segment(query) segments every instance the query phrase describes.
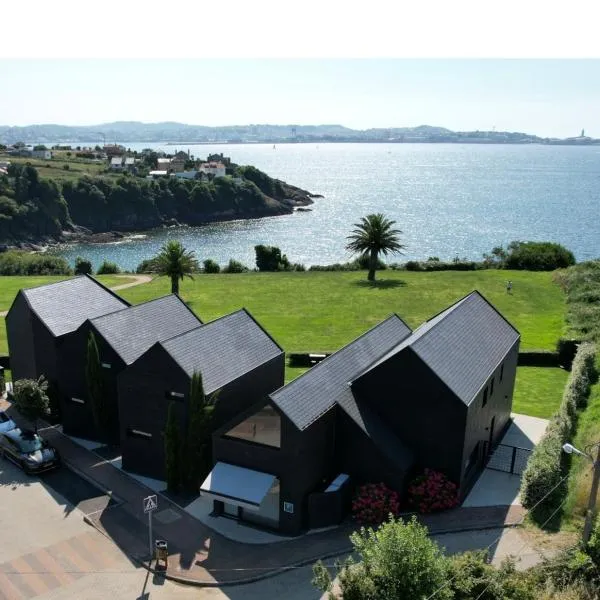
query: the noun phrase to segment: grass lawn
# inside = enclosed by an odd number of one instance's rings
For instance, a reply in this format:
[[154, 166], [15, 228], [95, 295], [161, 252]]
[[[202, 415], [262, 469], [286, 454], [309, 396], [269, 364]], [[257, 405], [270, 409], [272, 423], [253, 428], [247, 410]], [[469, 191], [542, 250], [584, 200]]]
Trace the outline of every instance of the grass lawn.
[[[423, 273], [388, 271], [379, 274], [380, 280], [376, 286], [367, 285], [365, 272], [328, 272], [260, 273], [200, 275], [182, 282], [181, 295], [203, 320], [210, 320], [245, 306], [287, 351], [335, 351], [394, 312], [401, 316], [411, 327], [415, 327], [474, 289], [481, 291], [522, 333], [521, 347], [527, 349], [553, 349], [563, 330], [565, 305], [562, 291], [553, 283], [551, 273], [486, 270], [484, 271]], [[156, 278], [153, 282], [125, 290], [121, 294], [129, 300], [136, 303], [170, 293], [170, 284], [166, 278]], [[506, 294], [505, 281], [510, 278], [513, 282], [513, 295]]]
[[[335, 351], [396, 311], [411, 327], [415, 327], [472, 290], [479, 289], [522, 333], [521, 348], [553, 349], [563, 330], [564, 297], [549, 273], [487, 271], [422, 273], [391, 271], [379, 274], [380, 280], [376, 286], [367, 285], [365, 272], [350, 272], [260, 273], [200, 275], [182, 282], [181, 295], [204, 321], [208, 321], [245, 306], [271, 334], [286, 351]], [[534, 384], [552, 388], [540, 375], [521, 377], [522, 382], [517, 391], [516, 411], [540, 416], [548, 415], [543, 398], [545, 392], [534, 391]], [[0, 277], [0, 310], [7, 310], [18, 289], [61, 279], [61, 277]], [[170, 293], [170, 281], [161, 276], [150, 283], [123, 290], [119, 293], [130, 302], [137, 303]], [[301, 374], [306, 369], [286, 367], [286, 383]], [[111, 276], [101, 276], [99, 280], [110, 286], [127, 281]], [[0, 354], [7, 351], [5, 330], [0, 329]], [[504, 284], [509, 277], [513, 282], [513, 295], [507, 295]], [[552, 374], [556, 382], [561, 374]]]
[[518, 367], [517, 372], [513, 402], [513, 412], [543, 418], [550, 418], [556, 411], [560, 404], [567, 379], [569, 374], [564, 369], [556, 368], [524, 367]]

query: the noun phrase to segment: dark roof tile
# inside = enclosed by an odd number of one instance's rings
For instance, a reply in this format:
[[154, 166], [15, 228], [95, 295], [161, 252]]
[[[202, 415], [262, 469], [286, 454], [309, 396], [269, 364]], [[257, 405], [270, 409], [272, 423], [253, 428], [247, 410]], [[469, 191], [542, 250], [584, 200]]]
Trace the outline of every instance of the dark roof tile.
[[154, 343], [165, 340], [196, 328], [202, 324], [201, 320], [192, 312], [178, 296], [170, 295], [140, 304], [91, 320], [94, 327], [123, 360], [126, 364], [130, 364], [151, 347]]
[[56, 337], [75, 331], [86, 319], [90, 319], [122, 309], [130, 305], [91, 277], [82, 276], [58, 282], [22, 290], [31, 308], [50, 331]]

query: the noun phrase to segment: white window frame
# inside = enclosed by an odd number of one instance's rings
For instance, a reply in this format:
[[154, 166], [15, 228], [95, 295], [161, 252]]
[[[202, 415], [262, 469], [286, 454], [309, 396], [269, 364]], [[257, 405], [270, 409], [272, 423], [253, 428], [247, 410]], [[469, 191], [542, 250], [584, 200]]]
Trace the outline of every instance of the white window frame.
[[72, 397], [70, 398], [71, 402], [78, 404], [82, 404], [81, 405], [85, 404], [85, 400], [78, 398]]

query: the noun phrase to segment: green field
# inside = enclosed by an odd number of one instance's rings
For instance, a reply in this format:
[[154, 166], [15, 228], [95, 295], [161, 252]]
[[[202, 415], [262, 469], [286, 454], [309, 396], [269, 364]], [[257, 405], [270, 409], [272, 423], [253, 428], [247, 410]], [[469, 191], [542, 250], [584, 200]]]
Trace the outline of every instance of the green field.
[[[364, 272], [312, 272], [197, 275], [194, 280], [185, 279], [181, 287], [181, 296], [205, 322], [243, 307], [248, 309], [286, 351], [335, 351], [392, 313], [397, 313], [413, 328], [474, 289], [479, 289], [522, 333], [521, 349], [553, 349], [564, 328], [564, 299], [561, 291], [552, 281], [551, 273], [487, 271], [422, 273], [391, 271], [380, 273], [380, 280], [376, 286], [366, 285]], [[521, 413], [548, 418], [559, 403], [566, 376], [561, 369], [522, 368], [518, 371], [514, 410]], [[0, 310], [7, 310], [18, 289], [60, 279], [60, 277], [0, 277]], [[150, 283], [123, 290], [119, 293], [134, 304], [170, 293], [170, 282], [165, 278], [157, 278]], [[286, 383], [301, 374], [305, 369], [287, 367]], [[102, 276], [101, 281], [109, 286], [125, 282], [112, 276]], [[0, 336], [0, 354], [7, 351], [5, 332], [3, 327]], [[513, 282], [513, 295], [506, 294], [505, 282], [509, 277]]]
[[[64, 153], [59, 153], [59, 158], [55, 158], [48, 160], [43, 160], [25, 157], [15, 157], [3, 154], [2, 158], [8, 160], [13, 164], [29, 164], [35, 167], [41, 177], [46, 177], [59, 180], [72, 179], [77, 179], [85, 175], [96, 176], [102, 174], [105, 170], [107, 166], [107, 161], [97, 162], [90, 160], [73, 158], [73, 157], [68, 158]], [[69, 166], [68, 170], [63, 169], [65, 165]]]
[[513, 402], [513, 412], [548, 419], [556, 412], [560, 404], [567, 379], [569, 373], [563, 369], [557, 368], [518, 367]]
[[[203, 320], [210, 320], [245, 306], [287, 351], [334, 351], [395, 312], [413, 328], [474, 289], [478, 289], [518, 328], [522, 336], [521, 347], [525, 349], [553, 349], [564, 328], [564, 300], [561, 290], [553, 283], [551, 273], [487, 271], [419, 273], [399, 271], [388, 271], [379, 274], [380, 280], [376, 286], [367, 285], [364, 272], [312, 272], [197, 275], [193, 281], [186, 278], [181, 287], [181, 295]], [[122, 296], [135, 303], [169, 293], [170, 286], [167, 278], [157, 278], [151, 283], [125, 290]], [[513, 295], [506, 294], [505, 282], [509, 277], [513, 282]]]

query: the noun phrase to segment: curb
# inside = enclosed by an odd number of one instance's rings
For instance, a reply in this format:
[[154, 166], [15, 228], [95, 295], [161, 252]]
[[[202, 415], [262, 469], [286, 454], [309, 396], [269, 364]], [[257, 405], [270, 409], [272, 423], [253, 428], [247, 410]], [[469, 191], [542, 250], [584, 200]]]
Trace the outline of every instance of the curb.
[[111, 490], [105, 487], [81, 470], [76, 467], [68, 460], [62, 459], [62, 464], [74, 473], [105, 494], [111, 499], [115, 501], [117, 505], [121, 505], [125, 503], [125, 500], [113, 494]]
[[[354, 548], [350, 545], [336, 551], [304, 559], [296, 563], [276, 568], [267, 572], [249, 577], [221, 582], [214, 581], [200, 581], [178, 575], [172, 574], [165, 570], [153, 568], [148, 561], [132, 555], [126, 554], [129, 559], [153, 574], [183, 585], [202, 588], [222, 588], [249, 584], [275, 577], [291, 570], [303, 567], [321, 560], [325, 560], [338, 557], [352, 552]], [[466, 527], [457, 529], [443, 529], [429, 532], [429, 537], [434, 536], [497, 529], [505, 529], [517, 527], [520, 523], [506, 523], [498, 525], [490, 525]], [[84, 514], [84, 522], [91, 526], [106, 538], [113, 541], [105, 532], [98, 527]]]

